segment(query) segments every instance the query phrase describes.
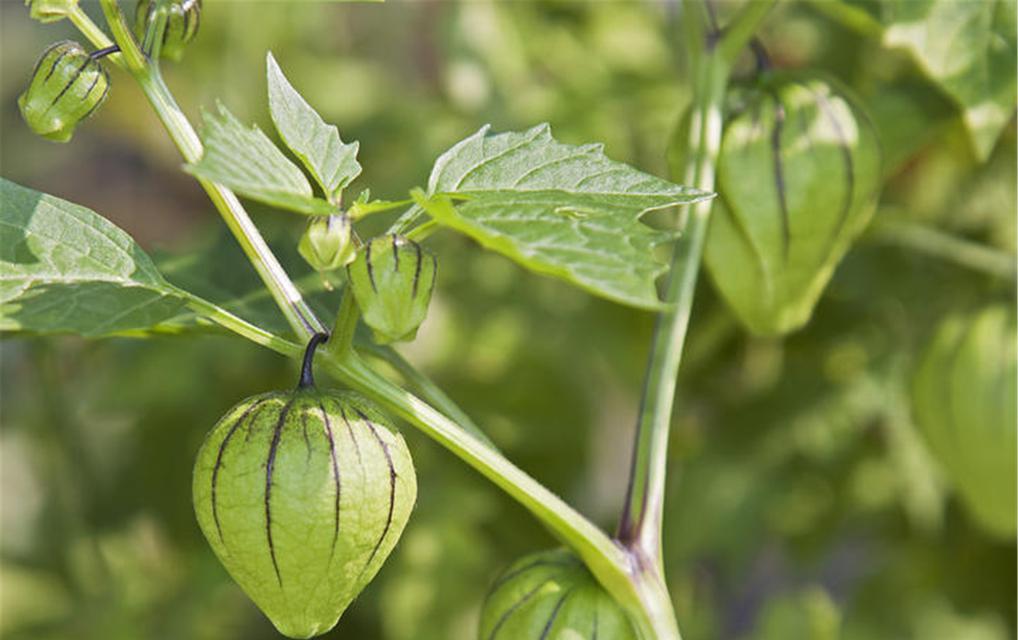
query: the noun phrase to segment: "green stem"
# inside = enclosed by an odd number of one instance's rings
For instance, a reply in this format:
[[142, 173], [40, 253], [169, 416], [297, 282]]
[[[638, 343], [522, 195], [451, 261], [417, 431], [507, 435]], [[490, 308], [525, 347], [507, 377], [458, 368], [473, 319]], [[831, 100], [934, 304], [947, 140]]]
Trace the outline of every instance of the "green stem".
[[147, 59], [142, 52], [129, 27], [117, 0], [101, 0], [100, 3], [108, 25], [113, 34], [113, 39], [120, 48], [125, 68], [133, 74], [143, 73], [148, 67]]
[[[101, 28], [97, 26], [78, 4], [75, 4], [71, 10], [67, 13], [68, 18], [83, 35], [99, 49], [103, 49], [113, 46], [113, 42]], [[113, 53], [105, 58], [122, 67], [125, 67], [124, 56], [120, 53]]]
[[[618, 531], [619, 541], [660, 565], [663, 500], [667, 460], [667, 448], [676, 382], [699, 270], [711, 201], [704, 201], [691, 206], [682, 237], [674, 250], [671, 273], [664, 298], [668, 307], [658, 317], [645, 383], [634, 448], [629, 488]], [[693, 101], [687, 140], [675, 140], [689, 146], [684, 179], [686, 184], [708, 191], [714, 189], [714, 166], [720, 145], [721, 131], [721, 106], [730, 68], [709, 46], [712, 36], [698, 25], [690, 27], [693, 50]], [[700, 16], [690, 15], [687, 21], [696, 22]]]
[[162, 44], [167, 26], [168, 13], [167, 0], [155, 0], [156, 4], [151, 15], [153, 19], [150, 20], [141, 45], [141, 49], [154, 68], [158, 69]]
[[[529, 510], [560, 540], [577, 552], [594, 574], [619, 601], [639, 611], [641, 606], [639, 589], [632, 577], [634, 570], [629, 555], [602, 531], [560, 498], [513, 464], [478, 435], [471, 434], [441, 412], [367, 367], [352, 350], [340, 356], [326, 350], [319, 357], [319, 363], [334, 377], [351, 388], [358, 391], [416, 427], [473, 467]], [[305, 347], [264, 331], [210, 303], [195, 298], [190, 304], [192, 309], [227, 329], [290, 358], [300, 358]], [[637, 620], [647, 632], [646, 638], [656, 638], [650, 631], [651, 626], [644, 620]]]
[[405, 237], [416, 242], [421, 242], [438, 230], [439, 226], [438, 222], [432, 219], [422, 223], [405, 234]]
[[[303, 342], [313, 335], [326, 330], [306, 303], [280, 264], [235, 194], [222, 185], [199, 179], [199, 183], [204, 189], [248, 258], [271, 293], [298, 338]], [[137, 76], [143, 90], [186, 161], [192, 163], [200, 159], [203, 149], [200, 139], [178, 106], [158, 73], [148, 73]]]
[[[648, 608], [655, 606], [664, 630], [671, 633], [657, 638], [679, 638], [679, 633], [664, 578], [662, 546], [663, 514], [669, 436], [676, 386], [705, 242], [712, 202], [704, 201], [691, 206], [687, 212], [682, 236], [676, 245], [664, 300], [668, 306], [658, 317], [646, 377], [634, 444], [629, 486], [617, 536], [621, 544], [633, 554], [639, 568], [637, 581]], [[690, 47], [693, 94], [687, 139], [675, 140], [688, 148], [682, 182], [705, 191], [713, 191], [722, 131], [722, 106], [734, 57], [748, 42], [772, 2], [750, 2], [722, 35], [703, 26], [709, 24], [707, 6], [703, 3], [691, 2], [686, 4], [687, 41]]]
[[401, 375], [405, 383], [417, 392], [426, 400], [463, 428], [486, 443], [489, 447], [496, 448], [496, 446], [464, 410], [457, 404], [432, 380], [416, 368], [391, 347], [369, 344], [358, 348], [363, 353], [367, 353], [387, 363]]
[[963, 239], [951, 234], [920, 224], [893, 219], [886, 212], [880, 211], [876, 216], [869, 233], [876, 239], [900, 245], [956, 264], [973, 270], [1011, 281], [1016, 280], [1016, 259], [1014, 255]]
[[242, 319], [219, 306], [199, 298], [193, 297], [185, 291], [181, 290], [179, 295], [189, 300], [188, 307], [200, 316], [255, 343], [289, 357], [300, 357], [302, 347], [298, 344], [282, 338]]

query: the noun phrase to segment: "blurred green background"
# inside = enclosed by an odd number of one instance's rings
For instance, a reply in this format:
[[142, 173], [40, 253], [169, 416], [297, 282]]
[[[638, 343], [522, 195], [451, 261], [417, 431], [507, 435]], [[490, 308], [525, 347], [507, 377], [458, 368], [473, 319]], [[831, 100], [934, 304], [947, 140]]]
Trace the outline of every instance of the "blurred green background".
[[[1013, 117], [985, 163], [976, 161], [956, 108], [910, 60], [816, 4], [784, 3], [768, 17], [761, 37], [777, 67], [822, 69], [857, 90], [882, 136], [887, 181], [873, 227], [845, 258], [808, 327], [784, 340], [757, 340], [741, 330], [705, 279], [699, 288], [674, 420], [665, 537], [666, 569], [685, 638], [1003, 640], [1015, 637], [1015, 542], [986, 534], [957, 500], [911, 422], [907, 388], [922, 349], [943, 316], [997, 302], [1014, 306], [1014, 279], [970, 269], [899, 240], [894, 224], [916, 222], [1012, 257], [1015, 251], [1015, 126]], [[228, 407], [247, 395], [293, 384], [293, 364], [240, 340], [225, 337], [89, 340], [4, 337], [2, 362], [0, 634], [14, 639], [254, 639], [279, 637], [218, 564], [197, 528], [190, 505], [190, 464], [206, 431]], [[294, 84], [346, 140], [360, 140], [363, 173], [352, 189], [370, 186], [374, 197], [395, 198], [426, 181], [433, 157], [486, 122], [498, 130], [518, 130], [546, 120], [565, 143], [604, 142], [609, 156], [666, 177], [666, 144], [688, 96], [680, 6], [671, 2], [415, 2], [363, 5], [206, 0], [200, 35], [180, 64], [166, 66], [167, 82], [190, 117], [220, 99], [236, 114], [271, 131], [265, 100], [264, 53], [271, 49]], [[602, 302], [556, 281], [535, 276], [451, 233], [429, 240], [442, 261], [435, 303], [417, 341], [402, 350], [468, 410], [513, 460], [609, 529], [621, 504], [652, 315]], [[0, 2], [0, 101], [3, 105], [0, 162], [4, 177], [93, 208], [126, 230], [156, 256], [171, 281], [210, 294], [256, 291], [259, 282], [196, 184], [180, 171], [180, 159], [129, 77], [114, 69], [111, 99], [65, 146], [32, 137], [15, 108], [37, 56], [49, 42], [74, 35], [69, 24], [34, 24], [19, 1]], [[526, 512], [436, 444], [405, 427], [419, 472], [420, 496], [414, 516], [394, 555], [328, 638], [473, 639], [482, 593], [499, 570], [522, 554], [555, 544]], [[295, 277], [317, 289], [317, 279], [295, 254], [301, 220], [252, 206], [256, 219]], [[316, 298], [326, 312], [336, 305], [334, 293]]]

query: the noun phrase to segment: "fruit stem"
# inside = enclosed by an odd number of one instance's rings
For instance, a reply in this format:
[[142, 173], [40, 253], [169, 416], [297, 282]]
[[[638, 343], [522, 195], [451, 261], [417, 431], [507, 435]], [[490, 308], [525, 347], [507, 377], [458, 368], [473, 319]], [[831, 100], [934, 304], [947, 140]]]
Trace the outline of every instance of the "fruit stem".
[[89, 56], [92, 60], [99, 60], [107, 56], [120, 52], [120, 46], [115, 44], [101, 49], [98, 49], [90, 53]]
[[298, 382], [297, 389], [311, 389], [316, 387], [313, 372], [313, 362], [315, 353], [319, 345], [329, 340], [329, 334], [320, 332], [313, 335], [310, 339], [304, 352], [299, 383]]

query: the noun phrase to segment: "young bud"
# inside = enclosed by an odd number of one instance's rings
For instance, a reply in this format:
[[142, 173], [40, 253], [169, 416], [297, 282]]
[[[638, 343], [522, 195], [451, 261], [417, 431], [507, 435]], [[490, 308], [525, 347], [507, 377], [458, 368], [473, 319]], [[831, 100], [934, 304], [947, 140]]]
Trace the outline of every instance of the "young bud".
[[[202, 7], [201, 0], [171, 0], [168, 5], [168, 12], [164, 34], [160, 49], [160, 57], [170, 59], [175, 61], [180, 60], [187, 46], [196, 37], [199, 27]], [[139, 41], [144, 42], [149, 25], [155, 16], [156, 2], [152, 0], [139, 0], [135, 10], [135, 31]]]
[[305, 639], [329, 631], [345, 609], [375, 575], [399, 539], [416, 499], [416, 478], [410, 454], [401, 436], [368, 401], [354, 394], [303, 387], [295, 391], [266, 393], [240, 402], [212, 429], [199, 452], [193, 475], [193, 502], [201, 529], [224, 567], [284, 636]]
[[1016, 361], [1016, 330], [1014, 315], [1005, 307], [993, 307], [971, 316], [953, 316], [943, 322], [921, 360], [913, 385], [913, 407], [914, 419], [929, 448], [976, 522], [986, 530], [1006, 540], [1013, 540], [1018, 526], [1018, 493], [1015, 482], [1017, 474], [1018, 419], [1016, 415], [1018, 372]]
[[636, 640], [637, 636], [625, 612], [594, 578], [578, 558], [568, 551], [559, 549], [528, 555], [510, 566], [495, 582], [490, 589], [482, 609], [478, 638], [482, 640], [512, 640], [520, 638], [544, 638], [551, 640]]
[[871, 218], [880, 181], [878, 145], [874, 128], [844, 91], [821, 79], [778, 74], [767, 77], [724, 131], [717, 172], [717, 190], [720, 196], [715, 202], [705, 252], [705, 261], [716, 287], [742, 322], [755, 334], [770, 335], [787, 333], [804, 325], [843, 255]]
[[93, 113], [104, 102], [109, 90], [109, 78], [99, 60], [89, 55], [80, 44], [72, 41], [63, 41], [51, 45], [42, 55], [35, 67], [29, 87], [17, 100], [22, 116], [33, 132], [51, 140], [63, 142], [70, 140], [77, 124]]
[[358, 252], [356, 259], [347, 267], [349, 284], [365, 322], [372, 329], [376, 342], [381, 344], [412, 340], [426, 316], [437, 272], [437, 258], [414, 242], [400, 236], [383, 236], [374, 239]]
[[78, 0], [25, 0], [30, 9], [30, 17], [43, 23], [50, 23], [59, 21], [71, 15], [73, 11], [77, 9], [78, 4]]
[[333, 271], [349, 264], [355, 258], [356, 250], [352, 235], [352, 225], [349, 217], [344, 214], [325, 216], [315, 216], [311, 218], [298, 247], [301, 256], [317, 271]]

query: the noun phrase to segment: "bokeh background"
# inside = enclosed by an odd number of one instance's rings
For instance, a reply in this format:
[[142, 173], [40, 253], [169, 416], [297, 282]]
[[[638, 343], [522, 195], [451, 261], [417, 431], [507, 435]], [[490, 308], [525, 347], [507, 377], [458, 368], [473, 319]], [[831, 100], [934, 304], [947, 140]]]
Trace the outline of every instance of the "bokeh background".
[[[705, 279], [699, 288], [675, 413], [666, 517], [666, 569], [685, 638], [1003, 640], [1015, 637], [1015, 542], [984, 531], [957, 498], [912, 423], [907, 389], [920, 352], [943, 316], [998, 301], [1013, 307], [1014, 276], [987, 273], [901, 241], [895, 223], [919, 224], [981, 246], [1007, 263], [1015, 253], [1015, 126], [1013, 117], [985, 164], [977, 161], [953, 102], [923, 77], [913, 60], [815, 3], [784, 3], [767, 18], [761, 38], [777, 67], [823, 69], [857, 91], [882, 135], [886, 182], [875, 224], [846, 257], [807, 328], [783, 340], [759, 340], [742, 331]], [[279, 637], [219, 566], [196, 526], [190, 502], [191, 463], [204, 434], [226, 409], [246, 395], [292, 385], [296, 368], [274, 354], [228, 336], [88, 340], [7, 336], [2, 359], [0, 633], [11, 640], [255, 639]], [[200, 35], [180, 64], [165, 66], [168, 83], [191, 118], [220, 99], [236, 114], [269, 130], [263, 60], [271, 49], [296, 87], [347, 140], [360, 140], [363, 174], [352, 187], [392, 200], [426, 181], [433, 157], [486, 122], [508, 131], [548, 121], [559, 139], [572, 143], [604, 141], [609, 156], [666, 177], [666, 144], [688, 97], [680, 7], [675, 2], [397, 2], [383, 5], [206, 1]], [[468, 410], [513, 460], [609, 529], [622, 502], [631, 436], [653, 317], [597, 300], [556, 281], [535, 276], [451, 233], [430, 240], [442, 263], [436, 299], [418, 341], [402, 349]], [[125, 229], [155, 256], [171, 281], [217, 298], [249, 292], [251, 308], [267, 308], [256, 278], [129, 78], [113, 70], [111, 99], [65, 146], [32, 137], [15, 108], [37, 56], [48, 43], [73, 35], [69, 24], [38, 25], [18, 0], [0, 2], [0, 161], [4, 177], [93, 208]], [[419, 505], [394, 555], [328, 638], [473, 639], [482, 593], [499, 570], [521, 555], [555, 543], [522, 509], [436, 444], [405, 428], [419, 471]], [[250, 207], [282, 259], [327, 313], [337, 302], [296, 255], [299, 218]]]

